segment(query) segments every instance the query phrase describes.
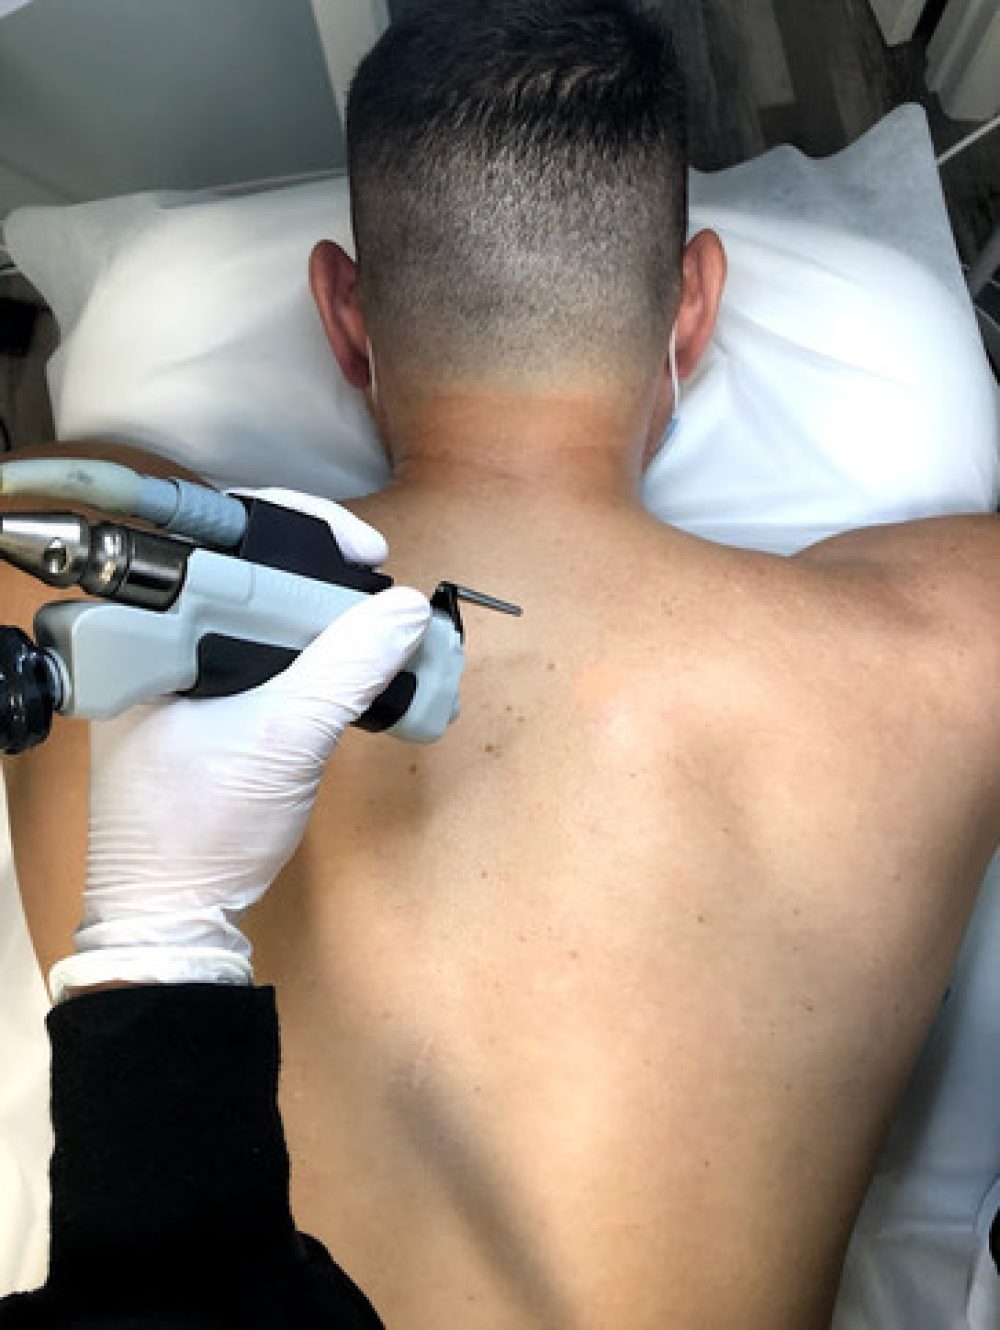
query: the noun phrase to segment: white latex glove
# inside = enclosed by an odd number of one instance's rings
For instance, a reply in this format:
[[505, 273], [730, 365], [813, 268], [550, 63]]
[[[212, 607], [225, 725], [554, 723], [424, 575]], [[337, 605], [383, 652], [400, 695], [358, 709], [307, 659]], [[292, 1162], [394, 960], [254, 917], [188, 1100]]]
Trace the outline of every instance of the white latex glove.
[[[115, 721], [92, 724], [89, 852], [83, 919], [74, 937], [78, 953], [54, 966], [48, 979], [54, 1003], [70, 989], [119, 980], [134, 982], [252, 982], [251, 946], [238, 927], [242, 917], [262, 896], [301, 842], [326, 763], [345, 727], [363, 714], [419, 647], [432, 617], [427, 599], [415, 591], [396, 587], [364, 602], [341, 617], [284, 672], [253, 692], [218, 700], [167, 700], [136, 708]], [[258, 491], [256, 496], [327, 519], [347, 559], [377, 567], [388, 555], [380, 535], [335, 504], [284, 491]]]

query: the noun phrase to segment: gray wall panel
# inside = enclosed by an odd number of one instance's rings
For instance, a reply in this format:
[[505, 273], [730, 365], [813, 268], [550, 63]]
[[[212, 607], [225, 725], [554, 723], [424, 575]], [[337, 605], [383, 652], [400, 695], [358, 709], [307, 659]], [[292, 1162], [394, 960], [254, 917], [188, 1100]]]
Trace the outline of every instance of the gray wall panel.
[[0, 22], [0, 216], [22, 202], [83, 200], [154, 188], [190, 189], [319, 170], [344, 164], [343, 135], [309, 0], [37, 0]]

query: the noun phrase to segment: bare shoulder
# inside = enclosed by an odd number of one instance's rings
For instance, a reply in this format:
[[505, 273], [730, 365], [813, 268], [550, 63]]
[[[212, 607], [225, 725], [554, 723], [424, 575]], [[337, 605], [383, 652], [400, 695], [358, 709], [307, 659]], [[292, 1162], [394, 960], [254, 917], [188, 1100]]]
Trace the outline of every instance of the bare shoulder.
[[995, 683], [1000, 674], [1000, 515], [976, 515], [939, 518], [849, 532], [802, 551], [793, 562], [831, 574], [833, 578], [870, 588], [887, 612], [896, 614], [927, 635], [928, 644], [934, 643], [942, 653], [950, 647], [949, 664], [983, 671]]
[[1000, 572], [995, 565], [1000, 549], [1000, 516], [993, 514], [971, 514], [931, 518], [901, 523], [868, 527], [846, 532], [818, 543], [795, 556], [797, 560], [833, 567], [865, 564], [914, 575], [937, 571], [944, 574], [960, 571], [981, 573], [989, 571], [989, 558], [993, 558], [993, 572], [1000, 588]]
[[1000, 797], [1000, 543], [1000, 516], [978, 515], [934, 519], [849, 532], [804, 551], [790, 562], [867, 605], [876, 630], [892, 641], [887, 686], [910, 699], [931, 724], [964, 737], [971, 758], [979, 753], [982, 775]]

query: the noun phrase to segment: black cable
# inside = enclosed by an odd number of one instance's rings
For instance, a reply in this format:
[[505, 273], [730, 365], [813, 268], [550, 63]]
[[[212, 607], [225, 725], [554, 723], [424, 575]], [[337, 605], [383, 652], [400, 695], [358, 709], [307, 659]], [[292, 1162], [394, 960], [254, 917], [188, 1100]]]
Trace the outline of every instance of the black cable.
[[0, 414], [0, 444], [2, 444], [0, 451], [7, 452], [13, 451], [14, 446], [12, 437], [4, 417]]

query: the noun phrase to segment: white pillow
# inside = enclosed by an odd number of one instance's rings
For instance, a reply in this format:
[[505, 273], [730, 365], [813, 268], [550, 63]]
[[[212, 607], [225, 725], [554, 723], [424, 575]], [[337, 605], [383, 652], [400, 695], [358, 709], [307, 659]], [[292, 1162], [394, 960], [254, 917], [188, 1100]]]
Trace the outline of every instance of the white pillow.
[[[692, 176], [693, 223], [718, 228], [730, 254], [730, 281], [713, 346], [685, 394], [681, 431], [648, 474], [644, 499], [658, 517], [713, 540], [790, 551], [844, 528], [932, 514], [995, 509], [1000, 491], [995, 390], [957, 263], [923, 112], [908, 106], [839, 157], [817, 163], [786, 147], [718, 176]], [[62, 209], [27, 209], [10, 217], [5, 233], [13, 255], [58, 315], [63, 340], [48, 369], [58, 438], [120, 441], [152, 449], [222, 484], [286, 485], [338, 498], [358, 497], [383, 487], [390, 473], [359, 394], [346, 384], [328, 347], [308, 289], [307, 260], [315, 241], [330, 236], [353, 253], [347, 181], [343, 179], [236, 198], [149, 194]], [[891, 237], [893, 248], [868, 238], [872, 232]]]
[[112, 440], [149, 448], [225, 484], [289, 484], [308, 491], [354, 497], [378, 488], [389, 474], [361, 397], [344, 381], [328, 347], [308, 288], [307, 265], [312, 246], [325, 235], [352, 246], [347, 181], [339, 180], [234, 199], [196, 203], [183, 196], [147, 194], [65, 209], [30, 209], [14, 214], [5, 227], [11, 250], [55, 312], [63, 339], [48, 368], [58, 438]]

